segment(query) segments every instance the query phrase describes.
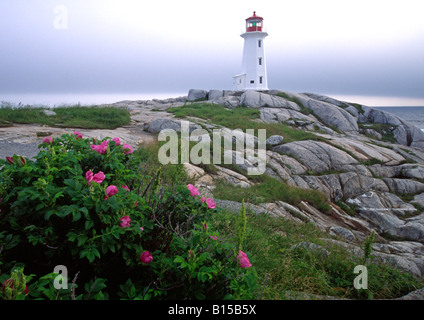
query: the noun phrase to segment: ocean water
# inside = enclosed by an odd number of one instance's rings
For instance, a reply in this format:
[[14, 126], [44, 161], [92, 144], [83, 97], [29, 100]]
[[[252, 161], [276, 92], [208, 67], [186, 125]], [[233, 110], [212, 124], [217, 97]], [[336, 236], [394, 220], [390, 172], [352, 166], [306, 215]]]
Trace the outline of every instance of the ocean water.
[[393, 114], [414, 125], [424, 131], [424, 106], [418, 106], [410, 107], [406, 106], [402, 107], [396, 106], [398, 107], [373, 107], [376, 109], [392, 113]]

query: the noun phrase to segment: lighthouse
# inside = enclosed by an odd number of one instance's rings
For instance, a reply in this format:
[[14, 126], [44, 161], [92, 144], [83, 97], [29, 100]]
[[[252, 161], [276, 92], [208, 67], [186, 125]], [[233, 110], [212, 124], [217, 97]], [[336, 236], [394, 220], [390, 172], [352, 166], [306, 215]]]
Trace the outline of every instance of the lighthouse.
[[256, 15], [255, 10], [252, 16], [246, 19], [246, 31], [240, 35], [244, 40], [244, 46], [243, 50], [241, 74], [233, 76], [233, 83], [236, 91], [255, 90], [268, 90], [267, 74], [265, 54], [264, 44], [264, 40], [268, 33], [263, 30], [263, 18]]

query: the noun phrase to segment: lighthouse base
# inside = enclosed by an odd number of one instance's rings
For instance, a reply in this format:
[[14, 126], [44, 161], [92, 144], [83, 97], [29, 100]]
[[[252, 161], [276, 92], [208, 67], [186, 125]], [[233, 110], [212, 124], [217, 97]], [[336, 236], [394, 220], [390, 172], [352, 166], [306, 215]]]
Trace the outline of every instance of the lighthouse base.
[[260, 77], [258, 79], [254, 80], [248, 80], [246, 76], [246, 74], [241, 74], [233, 76], [233, 84], [234, 90], [239, 91], [252, 90], [261, 91], [265, 91], [269, 90], [266, 84], [266, 81]]

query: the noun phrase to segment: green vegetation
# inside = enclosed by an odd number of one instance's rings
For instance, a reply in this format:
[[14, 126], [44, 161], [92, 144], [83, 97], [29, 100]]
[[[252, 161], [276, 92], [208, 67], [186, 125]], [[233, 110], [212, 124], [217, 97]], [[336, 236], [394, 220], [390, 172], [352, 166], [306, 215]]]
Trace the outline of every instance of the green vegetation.
[[[0, 299], [11, 300], [36, 299], [59, 300], [105, 300], [128, 299], [132, 300], [253, 299], [256, 295], [256, 271], [249, 261], [250, 254], [239, 251], [244, 237], [239, 230], [236, 242], [226, 241], [210, 223], [211, 216], [217, 212], [213, 199], [202, 201], [198, 190], [183, 183], [185, 173], [180, 166], [159, 167], [149, 149], [133, 153], [131, 146], [120, 143], [119, 138], [106, 138], [93, 144], [93, 140], [74, 134], [65, 134], [58, 138], [45, 137], [38, 155], [32, 160], [15, 155], [0, 160], [0, 281], [3, 285], [0, 294]], [[64, 288], [54, 284], [59, 275], [56, 266], [64, 266], [68, 270], [60, 282], [70, 284]]]
[[[391, 299], [423, 287], [423, 283], [409, 275], [373, 259], [371, 247], [372, 237], [363, 243], [365, 254], [361, 257], [354, 257], [345, 249], [327, 240], [328, 235], [310, 223], [299, 223], [263, 214], [255, 214], [244, 208], [237, 213], [217, 208], [212, 210], [189, 194], [186, 185], [190, 180], [180, 165], [161, 166], [157, 158], [159, 144], [143, 147], [129, 154], [110, 140], [105, 154], [90, 149], [89, 141], [70, 135], [65, 135], [49, 144], [45, 142], [36, 162], [22, 160], [17, 155], [8, 161], [2, 160], [2, 181], [12, 181], [16, 185], [0, 184], [1, 233], [0, 281], [6, 285], [1, 298], [8, 299], [187, 299], [221, 298], [278, 300], [298, 297], [316, 299], [328, 295], [351, 299]], [[272, 201], [273, 197], [287, 196], [286, 201], [296, 201], [289, 188], [267, 177], [261, 177], [262, 181], [251, 195]], [[58, 274], [51, 271], [56, 264], [69, 266], [69, 288], [57, 290], [52, 285]], [[364, 263], [368, 269], [368, 289], [356, 290], [353, 286], [355, 266]], [[106, 173], [103, 181], [88, 183], [85, 171], [90, 169]], [[242, 267], [235, 262], [234, 254], [241, 249], [249, 258]], [[242, 189], [232, 191], [233, 200], [250, 201], [249, 194], [242, 194]], [[117, 186], [118, 193], [104, 200], [105, 191], [113, 183]], [[146, 250], [152, 255], [153, 261], [138, 255]], [[307, 244], [318, 245], [315, 249], [308, 248]], [[120, 223], [128, 223], [128, 227], [120, 227]], [[126, 184], [130, 191], [119, 186]], [[305, 200], [309, 195], [299, 194]]]
[[[235, 243], [242, 243], [242, 250], [250, 254], [250, 261], [255, 267], [258, 277], [257, 281], [258, 289], [256, 299], [276, 300], [307, 297], [318, 300], [320, 296], [333, 296], [350, 299], [389, 299], [399, 297], [424, 286], [423, 282], [389, 265], [373, 260], [371, 246], [373, 239], [371, 235], [363, 244], [364, 256], [353, 257], [350, 251], [325, 240], [329, 236], [311, 223], [297, 223], [285, 219], [262, 214], [254, 214], [247, 209], [236, 213], [219, 208], [208, 225], [212, 230], [218, 230], [223, 238]], [[325, 211], [328, 204], [321, 193], [290, 187], [278, 180], [264, 175], [250, 177], [258, 185], [243, 189], [220, 182], [214, 192], [216, 198], [243, 202], [258, 203], [279, 200], [294, 204], [300, 200], [307, 201]], [[357, 274], [353, 273], [355, 266], [365, 263], [368, 269], [368, 290], [356, 290], [352, 284]], [[151, 169], [153, 173], [159, 164], [157, 160], [158, 144], [137, 150], [147, 162], [153, 165]], [[326, 250], [329, 255], [323, 255], [318, 251], [302, 248], [301, 243], [314, 243]], [[193, 182], [186, 176], [181, 176], [180, 180], [183, 184]], [[213, 165], [205, 165], [201, 167], [212, 172], [216, 170]], [[240, 172], [240, 168], [233, 164], [225, 167]], [[176, 170], [171, 166], [164, 166], [164, 170]], [[339, 201], [344, 210], [349, 206]], [[350, 211], [353, 216], [356, 208], [354, 205]]]
[[172, 112], [176, 117], [180, 118], [195, 117], [200, 118], [214, 124], [226, 127], [232, 129], [240, 129], [244, 131], [247, 129], [252, 129], [256, 131], [259, 129], [265, 129], [268, 137], [272, 135], [283, 135], [285, 143], [304, 140], [323, 140], [323, 138], [317, 136], [312, 133], [307, 132], [279, 123], [265, 123], [260, 121], [260, 111], [256, 109], [244, 107], [237, 107], [233, 109], [228, 109], [220, 105], [213, 105], [206, 103], [197, 103], [195, 104], [189, 104], [179, 107], [170, 108], [166, 111]]
[[223, 182], [218, 183], [217, 187], [215, 190], [215, 196], [220, 199], [237, 201], [240, 202], [244, 199], [249, 202], [256, 204], [261, 203], [280, 201], [283, 201], [293, 205], [299, 204], [302, 201], [307, 202], [319, 210], [325, 212], [329, 211], [330, 207], [324, 194], [316, 190], [306, 189], [290, 186], [284, 182], [278, 180], [272, 177], [265, 175], [259, 177], [260, 182], [248, 188], [242, 188]]
[[363, 129], [372, 129], [381, 134], [382, 136], [381, 142], [382, 141], [391, 143], [395, 143], [397, 142], [394, 136], [393, 131], [395, 128], [395, 126], [389, 124], [373, 123], [358, 123], [359, 127]]
[[[333, 296], [350, 299], [388, 299], [399, 297], [424, 286], [422, 282], [399, 270], [380, 262], [369, 262], [372, 257], [372, 252], [367, 251], [368, 289], [356, 290], [353, 285], [355, 277], [354, 268], [364, 262], [364, 257], [353, 257], [350, 251], [324, 240], [329, 235], [319, 230], [311, 223], [297, 223], [280, 218], [271, 217], [264, 214], [258, 215], [248, 212], [247, 216], [246, 233], [243, 246], [244, 250], [252, 254], [250, 261], [255, 267], [258, 274], [258, 285], [261, 289], [262, 299], [273, 300], [309, 297], [311, 299], [317, 299], [321, 296]], [[238, 218], [237, 214], [221, 210], [213, 219], [214, 227], [220, 230], [221, 234], [231, 237], [234, 231]], [[322, 247], [317, 250], [305, 249], [301, 243], [313, 243]], [[365, 242], [364, 248], [369, 247]]]
[[[55, 127], [67, 127], [91, 129], [113, 129], [130, 123], [130, 115], [128, 110], [119, 108], [90, 106], [84, 107], [78, 105], [52, 108], [23, 106], [24, 107], [15, 107], [7, 105], [0, 108], [0, 126], [9, 126], [14, 123], [23, 124], [37, 124]], [[56, 115], [47, 116], [43, 110], [55, 111]]]

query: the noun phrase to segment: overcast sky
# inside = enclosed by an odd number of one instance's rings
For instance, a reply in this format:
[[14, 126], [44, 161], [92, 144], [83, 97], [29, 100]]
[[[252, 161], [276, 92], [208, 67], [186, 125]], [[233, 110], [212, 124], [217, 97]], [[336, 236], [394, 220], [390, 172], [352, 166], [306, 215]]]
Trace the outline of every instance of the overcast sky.
[[190, 88], [215, 89], [232, 89], [232, 76], [240, 72], [243, 44], [242, 33], [245, 21], [254, 11], [264, 18], [264, 25], [269, 35], [265, 40], [269, 88], [296, 92], [311, 92], [343, 97], [366, 96], [379, 98], [389, 96], [391, 102], [424, 105], [424, 25], [422, 0], [260, 0], [217, 0], [211, 1], [197, 0], [0, 0], [0, 94], [17, 93], [187, 93]]

